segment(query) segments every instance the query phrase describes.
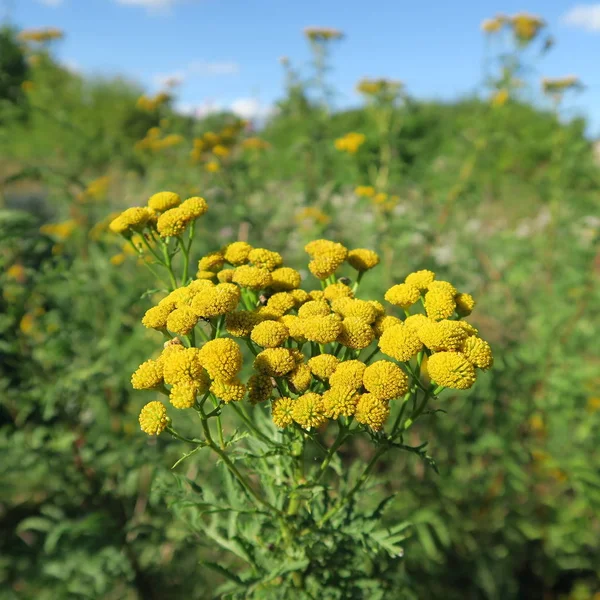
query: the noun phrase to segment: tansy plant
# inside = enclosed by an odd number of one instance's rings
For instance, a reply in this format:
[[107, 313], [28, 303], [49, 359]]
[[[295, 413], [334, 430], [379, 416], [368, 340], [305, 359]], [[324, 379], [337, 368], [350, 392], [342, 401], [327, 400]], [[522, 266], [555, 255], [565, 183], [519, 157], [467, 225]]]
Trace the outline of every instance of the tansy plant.
[[[386, 291], [382, 301], [359, 299], [360, 280], [380, 262], [377, 253], [367, 249], [348, 249], [338, 242], [319, 239], [306, 244], [309, 271], [318, 281], [317, 289], [303, 290], [300, 272], [284, 264], [281, 254], [238, 241], [200, 258], [195, 279], [188, 269], [195, 222], [208, 208], [202, 197], [181, 201], [176, 193], [162, 192], [151, 197], [146, 207], [129, 208], [112, 222], [111, 229], [125, 236], [139, 253], [150, 253], [149, 267], [165, 271], [171, 287], [143, 316], [142, 325], [158, 333], [154, 356], [142, 363], [132, 376], [132, 387], [162, 396], [143, 406], [139, 419], [142, 431], [152, 437], [167, 433], [186, 447], [180, 462], [198, 452], [215, 454], [223, 473], [215, 490], [205, 481], [179, 480], [179, 514], [203, 537], [236, 556], [235, 570], [222, 563], [208, 563], [228, 579], [218, 597], [260, 597], [289, 598], [292, 589], [301, 598], [329, 589], [341, 594], [326, 597], [346, 598], [385, 589], [402, 550], [399, 544], [407, 535], [407, 523], [383, 527], [379, 519], [389, 497], [368, 512], [360, 498], [379, 459], [396, 450], [409, 451], [434, 466], [423, 445], [406, 445], [405, 436], [416, 420], [441, 406], [439, 396], [444, 389], [465, 390], [475, 383], [478, 371], [492, 366], [491, 348], [464, 319], [474, 308], [473, 298], [427, 270], [416, 271]], [[358, 437], [371, 441], [370, 457], [342, 461], [338, 452], [343, 448], [349, 453]], [[234, 412], [240, 429], [229, 431], [220, 418]], [[353, 269], [353, 278], [337, 277], [344, 264]]]

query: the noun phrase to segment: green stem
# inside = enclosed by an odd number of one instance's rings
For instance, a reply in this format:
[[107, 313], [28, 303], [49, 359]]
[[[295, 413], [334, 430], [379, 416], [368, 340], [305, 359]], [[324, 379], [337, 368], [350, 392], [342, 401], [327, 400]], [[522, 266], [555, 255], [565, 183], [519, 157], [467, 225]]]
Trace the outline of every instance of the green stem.
[[[224, 438], [220, 414], [219, 412], [216, 416], [217, 430], [219, 438], [219, 442], [222, 449], [226, 448]], [[210, 394], [211, 400], [216, 411], [219, 406], [219, 402], [214, 394]]]
[[365, 364], [369, 364], [369, 363], [372, 359], [380, 350], [378, 346], [376, 346], [374, 350], [370, 353], [364, 361]]
[[340, 421], [338, 423], [339, 429], [338, 434], [334, 442], [328, 451], [326, 456], [319, 467], [319, 471], [315, 480], [315, 483], [319, 482], [322, 477], [326, 471], [334, 455], [339, 448], [344, 442], [347, 436], [347, 431]]
[[170, 435], [179, 440], [196, 445], [206, 445], [204, 441], [202, 440], [188, 438], [176, 432], [171, 426], [166, 426], [166, 430]]
[[278, 445], [272, 440], [267, 436], [260, 431], [253, 422], [245, 410], [243, 406], [240, 406], [236, 403], [232, 403], [231, 405], [240, 418], [242, 419], [253, 433], [263, 441], [272, 446], [277, 447]]
[[165, 242], [161, 242], [161, 246], [163, 254], [164, 260], [164, 264], [167, 269], [169, 273], [171, 285], [174, 290], [178, 287], [177, 281], [174, 275], [172, 268], [172, 262], [171, 257], [168, 250], [168, 246]]

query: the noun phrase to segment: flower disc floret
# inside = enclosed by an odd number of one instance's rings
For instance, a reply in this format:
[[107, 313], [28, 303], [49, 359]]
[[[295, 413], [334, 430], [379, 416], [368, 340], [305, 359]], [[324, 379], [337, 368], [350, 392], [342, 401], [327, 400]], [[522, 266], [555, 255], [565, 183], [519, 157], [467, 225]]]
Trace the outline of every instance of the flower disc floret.
[[171, 350], [167, 352], [163, 351], [161, 355], [160, 360], [163, 366], [163, 375], [165, 383], [170, 385], [174, 385], [179, 382], [192, 380], [201, 382], [205, 380], [206, 375], [199, 357], [199, 353], [198, 349], [192, 348], [185, 348], [181, 350]]
[[295, 307], [295, 300], [293, 296], [286, 292], [278, 292], [269, 298], [267, 304], [267, 308], [279, 317], [282, 316]]
[[476, 377], [475, 368], [462, 353], [456, 352], [438, 352], [430, 356], [427, 362], [427, 371], [431, 379], [439, 385], [454, 389], [469, 389], [475, 383]]
[[418, 336], [425, 346], [431, 350], [436, 351], [456, 351], [460, 349], [464, 341], [467, 337], [467, 333], [459, 323], [458, 321], [447, 320], [437, 321], [428, 320], [428, 322], [422, 325], [418, 331]]
[[308, 365], [313, 375], [318, 378], [325, 381], [329, 380], [330, 376], [334, 373], [341, 361], [336, 356], [329, 354], [320, 354], [308, 360]]
[[455, 311], [456, 305], [454, 298], [454, 294], [447, 290], [442, 288], [437, 288], [435, 289], [430, 289], [425, 296], [425, 307], [428, 318], [429, 317], [436, 320], [445, 319], [451, 317]]
[[348, 263], [359, 272], [364, 272], [373, 268], [379, 264], [380, 259], [377, 253], [369, 249], [360, 248], [349, 251], [347, 258]]
[[458, 294], [458, 292], [454, 286], [449, 282], [442, 280], [434, 280], [429, 284], [428, 289], [431, 290], [436, 290], [440, 291], [441, 290], [449, 292], [454, 296]]
[[145, 405], [140, 412], [139, 419], [140, 427], [143, 432], [149, 435], [159, 435], [165, 430], [169, 423], [166, 407], [160, 401], [154, 401]]
[[249, 378], [247, 386], [248, 394], [248, 399], [252, 405], [268, 400], [271, 396], [273, 389], [273, 381], [269, 375], [255, 374]]
[[182, 234], [193, 219], [187, 211], [182, 210], [181, 206], [168, 210], [160, 215], [157, 222], [157, 229], [160, 236], [164, 238], [178, 236]]
[[332, 387], [347, 387], [358, 391], [362, 386], [364, 373], [366, 369], [366, 365], [362, 362], [358, 360], [350, 360], [339, 363], [335, 371], [329, 377], [329, 382]]
[[352, 349], [360, 350], [369, 346], [375, 338], [374, 331], [367, 322], [360, 318], [352, 317], [343, 320], [341, 324], [342, 328], [338, 340], [341, 344]]
[[367, 367], [363, 376], [363, 384], [366, 390], [382, 400], [390, 400], [404, 395], [408, 390], [409, 381], [407, 376], [399, 366], [387, 360], [381, 360], [375, 362]]
[[310, 387], [312, 380], [312, 376], [311, 371], [307, 364], [303, 363], [299, 363], [295, 368], [287, 377], [289, 383], [295, 393], [300, 394], [304, 393]]
[[391, 327], [385, 330], [379, 340], [379, 347], [382, 353], [401, 362], [407, 362], [420, 351], [422, 350], [423, 345], [416, 332], [402, 323]]
[[219, 399], [226, 403], [233, 402], [237, 402], [242, 401], [246, 393], [246, 386], [237, 378], [228, 381], [214, 380], [209, 390]]
[[301, 281], [301, 274], [296, 270], [289, 267], [280, 267], [271, 272], [272, 281], [271, 286], [275, 291], [290, 291], [299, 288]]
[[273, 400], [271, 407], [272, 415], [272, 420], [276, 427], [283, 429], [287, 427], [293, 423], [292, 412], [296, 401], [288, 397], [282, 397]]
[[224, 250], [224, 257], [227, 262], [234, 266], [242, 265], [248, 262], [248, 257], [253, 248], [250, 244], [242, 241], [230, 243]]
[[231, 283], [222, 283], [208, 289], [204, 292], [195, 296], [192, 300], [191, 304], [191, 308], [198, 317], [206, 318], [210, 318], [230, 313], [235, 310], [239, 302], [241, 293], [239, 287]]
[[411, 285], [415, 287], [421, 292], [426, 291], [435, 278], [435, 273], [429, 270], [420, 270], [409, 274], [405, 279], [405, 284]]
[[147, 310], [141, 322], [145, 327], [163, 331], [167, 325], [167, 320], [173, 309], [167, 305], [158, 305]]
[[151, 209], [162, 213], [167, 210], [177, 207], [181, 204], [181, 199], [179, 195], [173, 192], [163, 191], [164, 192], [159, 192], [151, 196], [148, 201], [148, 207]]
[[274, 348], [283, 344], [288, 339], [289, 333], [288, 329], [284, 324], [277, 321], [264, 321], [255, 326], [251, 333], [251, 338], [254, 343], [264, 348]]
[[456, 305], [456, 309], [457, 313], [461, 316], [466, 316], [470, 315], [474, 308], [476, 303], [471, 294], [463, 293], [458, 293], [454, 298]]
[[271, 273], [262, 267], [243, 265], [236, 268], [233, 275], [232, 281], [243, 287], [249, 288], [253, 290], [259, 290], [269, 287], [272, 281]]
[[219, 338], [208, 342], [200, 349], [199, 356], [201, 362], [211, 378], [215, 380], [231, 381], [238, 374], [242, 366], [242, 354], [239, 346], [234, 340], [227, 338]]
[[336, 315], [331, 314], [323, 317], [312, 317], [299, 320], [302, 333], [307, 340], [321, 344], [324, 344], [336, 341], [342, 332], [342, 323]]
[[194, 311], [191, 308], [183, 306], [172, 311], [167, 318], [167, 329], [180, 335], [187, 335], [193, 330], [198, 321], [198, 317]]
[[225, 328], [229, 334], [235, 337], [249, 337], [253, 329], [261, 320], [260, 316], [256, 313], [251, 311], [237, 311], [228, 313], [225, 318]]
[[263, 248], [254, 248], [249, 252], [248, 257], [249, 262], [253, 263], [255, 266], [264, 268], [271, 272], [283, 263], [283, 259], [279, 253]]
[[324, 291], [324, 296], [326, 300], [332, 301], [338, 298], [353, 298], [354, 294], [349, 286], [343, 283], [338, 282], [327, 286]]
[[413, 305], [419, 300], [420, 296], [419, 288], [406, 283], [398, 284], [390, 288], [385, 294], [385, 300], [396, 306], [406, 309]]
[[337, 419], [340, 415], [349, 417], [355, 414], [357, 404], [360, 397], [356, 390], [351, 387], [338, 385], [331, 388], [323, 393], [323, 412], [328, 418]]
[[461, 353], [465, 356], [468, 361], [476, 367], [484, 370], [490, 368], [493, 364], [493, 355], [490, 345], [484, 340], [478, 337], [472, 335], [464, 340], [460, 348]]
[[279, 377], [284, 376], [292, 371], [296, 366], [294, 355], [289, 349], [283, 348], [268, 348], [259, 353], [256, 357], [254, 363], [254, 368], [260, 373], [274, 377]]
[[383, 316], [378, 316], [372, 326], [375, 333], [376, 337], [381, 337], [385, 331], [395, 325], [402, 324], [402, 321], [398, 318], [394, 316], [390, 315], [381, 315]]
[[197, 196], [186, 199], [179, 207], [183, 213], [187, 215], [190, 220], [193, 220], [198, 218], [206, 213], [208, 209], [208, 206], [205, 199]]
[[208, 254], [201, 258], [198, 263], [198, 271], [208, 271], [217, 272], [223, 267], [225, 259], [223, 253], [219, 251], [215, 251]]
[[139, 390], [152, 389], [160, 386], [163, 380], [162, 367], [156, 360], [147, 360], [139, 366], [137, 370], [133, 374], [131, 378], [132, 387]]
[[331, 310], [329, 304], [324, 300], [312, 300], [303, 304], [298, 310], [298, 315], [300, 318], [319, 317], [324, 317], [330, 314]]
[[208, 386], [203, 384], [207, 382], [201, 382], [188, 380], [179, 382], [173, 385], [170, 391], [169, 398], [170, 401], [173, 406], [178, 409], [185, 409], [190, 408], [194, 405], [196, 398], [202, 387], [206, 390]]
[[309, 392], [297, 398], [292, 407], [292, 419], [303, 428], [307, 430], [318, 427], [327, 421], [327, 419], [324, 413], [324, 409], [322, 396], [316, 393]]
[[356, 406], [355, 417], [356, 421], [360, 423], [368, 426], [376, 432], [382, 429], [390, 413], [389, 403], [380, 399], [374, 394], [368, 393], [361, 395]]

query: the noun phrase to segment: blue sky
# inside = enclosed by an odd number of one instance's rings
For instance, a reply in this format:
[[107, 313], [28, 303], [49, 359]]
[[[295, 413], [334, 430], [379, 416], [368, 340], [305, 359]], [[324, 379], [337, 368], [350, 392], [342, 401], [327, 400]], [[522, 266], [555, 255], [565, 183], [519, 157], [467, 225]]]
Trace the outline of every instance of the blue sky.
[[566, 115], [585, 114], [591, 119], [590, 134], [600, 135], [600, 4], [552, 0], [461, 0], [452, 3], [445, 0], [385, 0], [367, 2], [355, 0], [0, 0], [7, 7], [13, 22], [24, 27], [55, 26], [65, 30], [67, 37], [56, 48], [61, 60], [84, 73], [108, 75], [121, 74], [138, 81], [151, 91], [157, 91], [161, 77], [173, 75], [183, 78], [178, 93], [180, 105], [188, 110], [210, 106], [231, 107], [249, 114], [266, 110], [283, 92], [283, 74], [278, 59], [286, 55], [296, 66], [306, 65], [310, 54], [301, 29], [311, 25], [336, 27], [346, 32], [346, 39], [334, 47], [332, 80], [339, 91], [338, 106], [349, 106], [358, 102], [353, 86], [362, 76], [385, 76], [405, 81], [408, 92], [417, 97], [450, 99], [474, 91], [481, 81], [485, 43], [479, 27], [482, 20], [499, 12], [511, 14], [525, 10], [544, 17], [557, 41], [556, 47], [537, 64], [535, 77], [577, 74], [586, 86], [586, 91], [570, 98], [566, 104]]

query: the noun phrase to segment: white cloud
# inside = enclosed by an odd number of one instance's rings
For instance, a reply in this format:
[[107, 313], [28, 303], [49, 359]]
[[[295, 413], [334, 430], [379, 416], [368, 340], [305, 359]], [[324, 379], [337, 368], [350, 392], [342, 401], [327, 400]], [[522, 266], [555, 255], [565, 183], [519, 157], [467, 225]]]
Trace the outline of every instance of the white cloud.
[[562, 18], [562, 22], [573, 27], [580, 28], [590, 32], [600, 32], [600, 3], [597, 4], [577, 5], [568, 11]]
[[44, 5], [51, 7], [57, 7], [63, 4], [64, 0], [38, 0], [38, 2]]
[[119, 4], [133, 6], [138, 6], [147, 9], [151, 11], [159, 11], [168, 9], [174, 5], [178, 0], [114, 0]]
[[253, 98], [239, 98], [228, 104], [215, 101], [206, 101], [201, 104], [185, 103], [180, 103], [176, 105], [176, 110], [182, 114], [202, 118], [212, 114], [224, 111], [230, 111], [242, 118], [254, 120], [263, 120], [273, 113], [273, 107], [262, 103], [258, 100]]
[[230, 110], [239, 116], [246, 119], [261, 119], [267, 117], [271, 111], [271, 107], [263, 104], [258, 100], [254, 98], [241, 98], [232, 102], [230, 106]]
[[232, 75], [239, 73], [239, 65], [234, 62], [220, 62], [194, 61], [182, 69], [169, 73], [161, 73], [157, 74], [152, 77], [153, 84], [159, 88], [172, 87], [178, 86], [191, 79], [195, 78]]

